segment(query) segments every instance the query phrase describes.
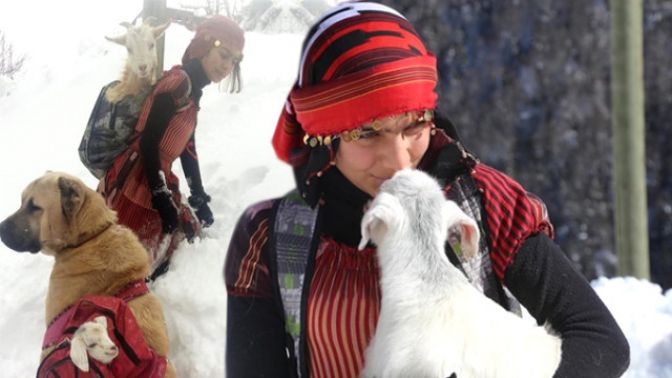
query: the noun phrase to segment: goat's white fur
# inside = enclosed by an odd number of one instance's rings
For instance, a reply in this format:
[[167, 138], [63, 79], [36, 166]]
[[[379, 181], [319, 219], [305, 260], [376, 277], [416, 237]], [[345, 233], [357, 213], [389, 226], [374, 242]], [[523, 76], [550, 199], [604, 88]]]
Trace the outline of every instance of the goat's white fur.
[[110, 338], [107, 331], [107, 319], [103, 316], [98, 316], [92, 321], [88, 321], [84, 323], [76, 330], [71, 341], [70, 350], [70, 357], [73, 363], [81, 370], [85, 372], [89, 372], [89, 363], [87, 355], [96, 360], [104, 364], [110, 363], [118, 354], [118, 349], [114, 343]]
[[361, 249], [370, 239], [376, 244], [381, 276], [381, 308], [376, 332], [367, 349], [362, 377], [420, 377], [445, 378], [456, 372], [457, 378], [510, 377], [551, 377], [559, 365], [561, 350], [560, 338], [508, 312], [471, 285], [461, 271], [450, 263], [444, 251], [444, 245], [450, 227], [459, 227], [462, 253], [472, 257], [478, 250], [479, 231], [477, 225], [452, 201], [446, 200], [438, 183], [424, 172], [413, 170], [401, 170], [382, 185], [380, 191], [363, 217]]
[[123, 46], [127, 47], [128, 55], [123, 72], [119, 83], [106, 92], [106, 97], [109, 102], [116, 103], [126, 96], [139, 94], [143, 88], [147, 88], [155, 83], [157, 79], [157, 55], [156, 42], [164, 33], [170, 22], [154, 27], [149, 24], [151, 20], [148, 19], [136, 26], [126, 22], [120, 24], [127, 29], [125, 34], [115, 37], [104, 37], [108, 40]]

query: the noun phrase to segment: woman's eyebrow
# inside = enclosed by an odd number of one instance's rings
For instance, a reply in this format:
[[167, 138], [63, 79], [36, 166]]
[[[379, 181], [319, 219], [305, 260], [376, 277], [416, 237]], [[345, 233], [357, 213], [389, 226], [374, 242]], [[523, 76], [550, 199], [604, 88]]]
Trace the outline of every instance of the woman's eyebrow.
[[222, 46], [221, 49], [220, 53], [227, 54], [228, 56], [237, 57], [231, 50], [227, 48]]
[[233, 54], [235, 53], [225, 47], [221, 47], [220, 55], [221, 54], [226, 54], [228, 58], [229, 57], [234, 58], [232, 59], [242, 61], [243, 57], [243, 55], [242, 53], [238, 54]]

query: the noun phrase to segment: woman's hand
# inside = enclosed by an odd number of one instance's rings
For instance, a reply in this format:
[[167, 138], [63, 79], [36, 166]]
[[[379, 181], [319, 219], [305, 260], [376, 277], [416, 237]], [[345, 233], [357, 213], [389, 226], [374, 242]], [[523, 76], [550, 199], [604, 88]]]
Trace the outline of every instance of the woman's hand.
[[203, 226], [204, 227], [209, 227], [214, 223], [214, 219], [212, 211], [209, 207], [208, 203], [211, 199], [211, 197], [205, 193], [201, 193], [197, 194], [193, 194], [189, 197], [188, 201], [189, 205], [193, 208], [198, 219]]
[[152, 206], [159, 214], [161, 218], [162, 228], [162, 233], [169, 234], [175, 231], [179, 224], [178, 212], [173, 200], [170, 192], [166, 190], [167, 191], [152, 191]]

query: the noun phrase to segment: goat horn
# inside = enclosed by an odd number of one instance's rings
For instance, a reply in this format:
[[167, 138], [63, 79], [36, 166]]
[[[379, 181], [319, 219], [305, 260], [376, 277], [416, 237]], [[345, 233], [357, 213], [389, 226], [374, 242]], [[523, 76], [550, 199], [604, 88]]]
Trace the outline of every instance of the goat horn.
[[150, 26], [157, 21], [157, 18], [154, 16], [148, 16], [147, 18], [143, 19], [143, 24], [150, 25]]
[[105, 37], [107, 40], [120, 45], [125, 46], [126, 44], [126, 34], [123, 35], [115, 37], [111, 37], [105, 36]]
[[164, 33], [166, 29], [170, 26], [171, 22], [169, 21], [164, 24], [156, 27], [152, 30], [155, 39], [159, 39]]

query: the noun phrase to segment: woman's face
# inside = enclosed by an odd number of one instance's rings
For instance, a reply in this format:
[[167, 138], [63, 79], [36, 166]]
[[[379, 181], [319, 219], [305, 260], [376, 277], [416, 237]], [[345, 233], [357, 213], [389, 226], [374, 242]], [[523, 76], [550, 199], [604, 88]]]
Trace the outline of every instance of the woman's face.
[[362, 135], [359, 139], [347, 142], [342, 140], [338, 147], [335, 159], [336, 166], [347, 179], [353, 183], [356, 187], [372, 196], [376, 195], [383, 181], [390, 178], [399, 170], [406, 168], [416, 168], [422, 157], [428, 148], [430, 139], [430, 128], [428, 122], [418, 122], [418, 114], [411, 112], [384, 118], [379, 120], [381, 128], [376, 132], [369, 123], [362, 126]]
[[235, 51], [229, 48], [222, 46], [217, 47], [213, 47], [201, 60], [202, 65], [207, 76], [210, 81], [215, 83], [219, 82], [230, 74], [236, 64], [242, 60], [242, 51]]

